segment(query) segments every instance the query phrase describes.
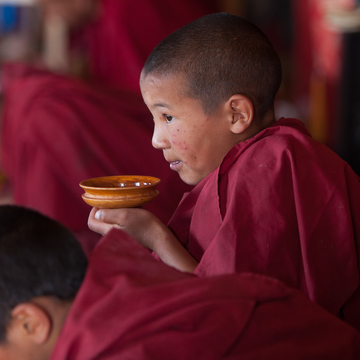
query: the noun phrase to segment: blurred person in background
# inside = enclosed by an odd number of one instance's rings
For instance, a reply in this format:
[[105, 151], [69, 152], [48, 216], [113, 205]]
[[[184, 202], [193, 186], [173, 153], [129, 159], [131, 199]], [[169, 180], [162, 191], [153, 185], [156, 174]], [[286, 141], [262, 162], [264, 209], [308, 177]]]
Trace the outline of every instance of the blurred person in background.
[[24, 62], [2, 64], [2, 86], [4, 98], [4, 106], [2, 116], [1, 166], [9, 181], [14, 202], [40, 211], [70, 228], [77, 236], [88, 254], [100, 237], [88, 229], [87, 222], [89, 207], [82, 201], [79, 181], [93, 177], [122, 174], [152, 175], [161, 178], [160, 196], [147, 207], [166, 223], [182, 196], [189, 189], [168, 166], [151, 144], [153, 122], [151, 116], [142, 100], [139, 85], [140, 71], [152, 48], [162, 39], [181, 26], [205, 14], [218, 11], [217, 0], [175, 0], [171, 2], [160, 0], [39, 0], [43, 26], [42, 59], [30, 65]]

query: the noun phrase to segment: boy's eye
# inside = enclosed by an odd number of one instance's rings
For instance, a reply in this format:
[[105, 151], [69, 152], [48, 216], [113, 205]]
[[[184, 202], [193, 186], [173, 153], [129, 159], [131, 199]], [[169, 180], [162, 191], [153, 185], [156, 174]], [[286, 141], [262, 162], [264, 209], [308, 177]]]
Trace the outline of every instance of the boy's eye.
[[166, 114], [164, 114], [165, 119], [167, 123], [169, 123], [173, 121], [174, 119], [174, 117]]

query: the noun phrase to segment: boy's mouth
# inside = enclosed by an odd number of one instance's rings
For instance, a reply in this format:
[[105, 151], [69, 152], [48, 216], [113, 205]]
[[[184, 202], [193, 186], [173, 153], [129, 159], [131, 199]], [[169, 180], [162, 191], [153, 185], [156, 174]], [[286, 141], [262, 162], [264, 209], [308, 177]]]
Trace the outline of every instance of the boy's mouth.
[[170, 168], [173, 170], [177, 170], [177, 168], [181, 163], [182, 162], [178, 160], [176, 161], [170, 161]]

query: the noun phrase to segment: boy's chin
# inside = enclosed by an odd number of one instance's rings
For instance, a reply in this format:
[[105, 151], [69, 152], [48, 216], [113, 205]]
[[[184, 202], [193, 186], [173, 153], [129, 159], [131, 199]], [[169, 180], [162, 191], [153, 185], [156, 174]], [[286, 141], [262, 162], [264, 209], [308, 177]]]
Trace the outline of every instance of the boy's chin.
[[184, 174], [181, 172], [178, 173], [182, 181], [189, 185], [194, 186], [195, 186], [202, 181], [201, 180], [205, 177], [200, 178], [199, 176], [196, 176], [188, 174]]

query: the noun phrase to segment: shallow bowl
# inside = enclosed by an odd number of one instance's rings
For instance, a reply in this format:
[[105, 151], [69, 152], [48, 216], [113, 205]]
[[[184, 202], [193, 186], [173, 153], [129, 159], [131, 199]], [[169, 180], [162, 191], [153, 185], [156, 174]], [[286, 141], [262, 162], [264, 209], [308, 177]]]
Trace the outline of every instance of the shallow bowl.
[[117, 208], [140, 207], [154, 199], [159, 193], [156, 187], [160, 182], [159, 178], [149, 176], [129, 175], [120, 175], [118, 176], [110, 176], [93, 178], [82, 181], [79, 185], [86, 192], [81, 196], [85, 202], [91, 206], [99, 208]]

